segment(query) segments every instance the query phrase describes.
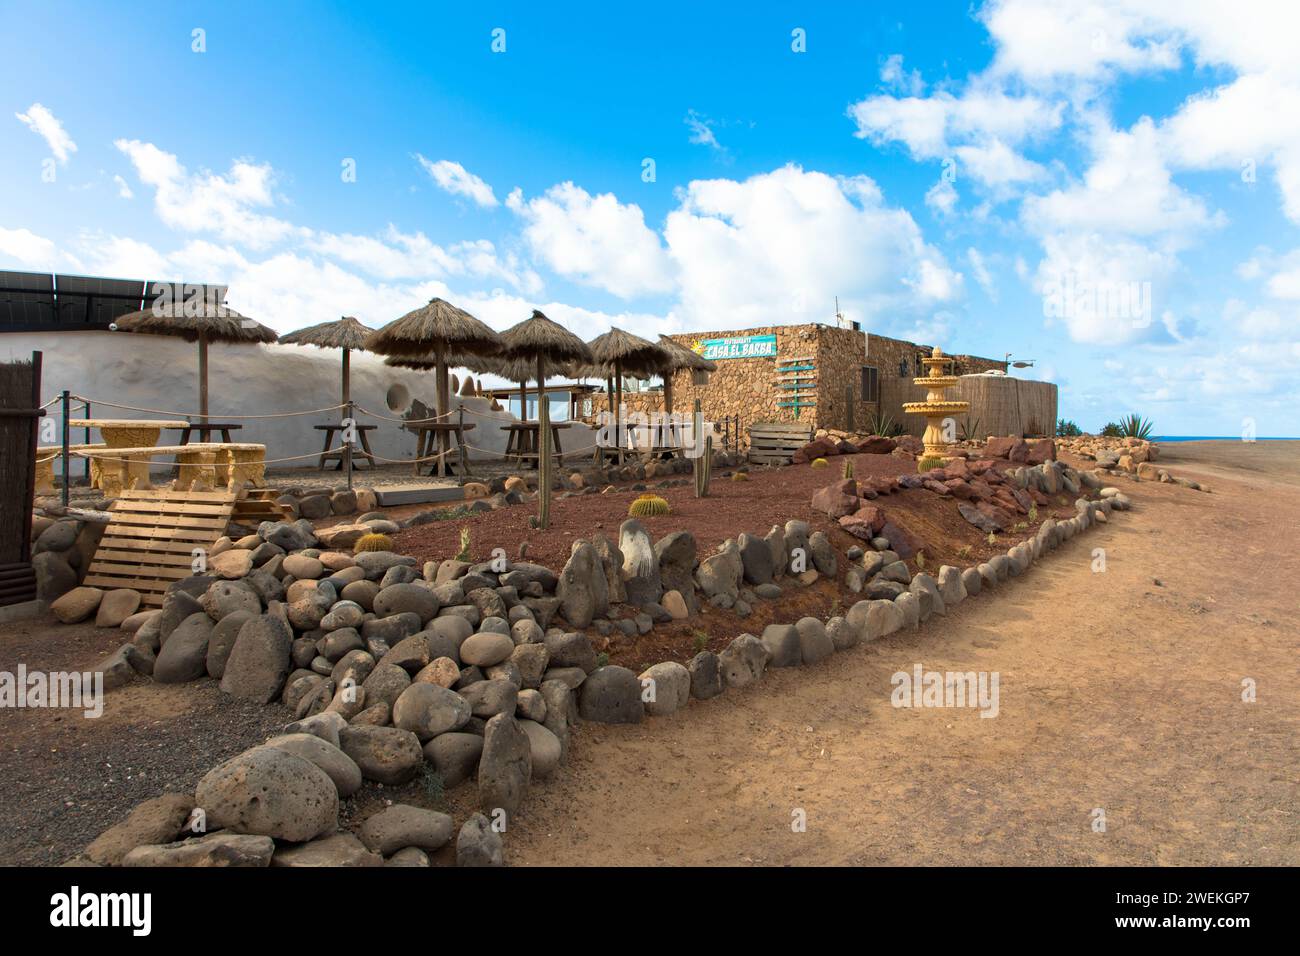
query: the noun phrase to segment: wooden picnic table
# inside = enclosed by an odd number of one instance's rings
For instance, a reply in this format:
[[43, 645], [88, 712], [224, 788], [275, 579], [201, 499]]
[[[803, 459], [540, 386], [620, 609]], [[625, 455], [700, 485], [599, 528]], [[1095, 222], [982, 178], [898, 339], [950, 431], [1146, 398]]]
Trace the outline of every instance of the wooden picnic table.
[[[444, 447], [452, 435], [456, 436], [460, 461], [463, 475], [467, 476], [471, 475], [465, 443], [464, 433], [475, 428], [475, 423], [464, 424], [458, 422], [418, 421], [406, 423], [406, 427], [415, 432], [417, 436], [417, 449], [414, 473], [419, 475], [423, 458], [432, 454], [435, 447]], [[430, 469], [429, 474], [445, 475], [449, 466], [445, 455], [440, 455]]]
[[[235, 423], [219, 423], [207, 421], [196, 423], [186, 422], [181, 424], [182, 433], [179, 444], [185, 445], [190, 443], [192, 434], [197, 432], [200, 442], [211, 442], [213, 433], [220, 432], [222, 442], [230, 444], [232, 441], [230, 433], [241, 429], [242, 425]], [[178, 427], [172, 424], [171, 428]]]
[[[507, 446], [504, 454], [506, 459], [515, 458], [522, 466], [527, 459], [532, 461], [534, 469], [538, 466], [540, 459], [539, 439], [540, 435], [540, 423], [535, 421], [512, 423], [498, 427], [508, 432]], [[571, 422], [550, 422], [552, 453], [558, 463], [562, 458], [563, 452], [560, 431], [571, 427]]]
[[[337, 458], [338, 464], [335, 470], [342, 470], [345, 446], [341, 443], [337, 449], [332, 447], [334, 435], [346, 427], [340, 423], [328, 423], [313, 426], [315, 430], [325, 430], [324, 446], [319, 461], [318, 470], [324, 471], [327, 460]], [[368, 442], [368, 432], [377, 428], [377, 425], [364, 425], [358, 424], [353, 426], [357, 431], [363, 451], [352, 450], [354, 464], [364, 458], [373, 469], [375, 463], [374, 456]]]

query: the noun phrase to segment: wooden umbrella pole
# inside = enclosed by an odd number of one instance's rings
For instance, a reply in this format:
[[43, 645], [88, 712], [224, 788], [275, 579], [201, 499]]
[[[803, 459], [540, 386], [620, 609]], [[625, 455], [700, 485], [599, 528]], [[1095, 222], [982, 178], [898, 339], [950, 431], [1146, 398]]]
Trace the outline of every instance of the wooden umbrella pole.
[[618, 461], [620, 465], [624, 464], [623, 429], [623, 396], [621, 376], [621, 364], [616, 358], [615, 363], [614, 381], [617, 394], [617, 429], [616, 433], [619, 437], [618, 456]]
[[[208, 343], [206, 332], [200, 331], [198, 340], [199, 350], [199, 385], [200, 419], [205, 426], [208, 422]], [[205, 440], [208, 436], [204, 433], [201, 437]]]
[[342, 354], [341, 404], [345, 406], [349, 404], [350, 400], [350, 350], [344, 347]]
[[[549, 527], [551, 488], [551, 476], [549, 410], [543, 396], [539, 402], [539, 466], [539, 528], [545, 530]], [[545, 375], [544, 356], [538, 355], [538, 378], [540, 385], [544, 390]]]
[[[445, 366], [442, 342], [435, 343], [435, 366], [437, 401], [437, 406], [435, 414], [438, 418], [435, 424], [439, 426], [443, 424], [442, 416], [446, 414], [449, 405], [448, 372]], [[440, 427], [435, 430], [437, 437], [436, 445], [437, 451], [436, 473], [442, 478], [445, 474], [445, 466], [447, 434]]]

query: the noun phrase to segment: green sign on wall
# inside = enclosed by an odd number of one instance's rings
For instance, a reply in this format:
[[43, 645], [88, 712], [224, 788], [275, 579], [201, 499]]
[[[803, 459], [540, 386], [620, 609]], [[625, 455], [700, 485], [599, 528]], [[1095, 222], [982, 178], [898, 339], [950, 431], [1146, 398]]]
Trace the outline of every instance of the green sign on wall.
[[695, 340], [692, 344], [692, 349], [706, 359], [711, 360], [742, 359], [766, 357], [775, 357], [777, 353], [777, 343], [775, 334], [740, 336], [715, 339]]

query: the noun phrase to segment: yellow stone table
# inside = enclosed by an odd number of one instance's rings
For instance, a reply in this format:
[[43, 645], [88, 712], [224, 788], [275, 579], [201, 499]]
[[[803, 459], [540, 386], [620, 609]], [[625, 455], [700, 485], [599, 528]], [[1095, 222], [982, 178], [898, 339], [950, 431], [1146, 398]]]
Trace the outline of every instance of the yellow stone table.
[[[162, 429], [186, 428], [191, 423], [181, 420], [88, 419], [72, 419], [68, 421], [69, 428], [94, 428], [99, 430], [106, 448], [129, 448], [157, 445]], [[97, 467], [98, 463], [92, 457], [91, 488], [103, 488], [102, 479]]]
[[252, 443], [210, 443], [194, 442], [186, 445], [121, 447], [79, 451], [78, 455], [99, 460], [102, 478], [102, 489], [108, 497], [118, 497], [123, 490], [152, 488], [149, 470], [150, 461], [157, 456], [174, 455], [178, 464], [178, 477], [172, 486], [176, 490], [205, 491], [223, 487], [236, 493], [241, 486], [264, 487], [265, 445]]

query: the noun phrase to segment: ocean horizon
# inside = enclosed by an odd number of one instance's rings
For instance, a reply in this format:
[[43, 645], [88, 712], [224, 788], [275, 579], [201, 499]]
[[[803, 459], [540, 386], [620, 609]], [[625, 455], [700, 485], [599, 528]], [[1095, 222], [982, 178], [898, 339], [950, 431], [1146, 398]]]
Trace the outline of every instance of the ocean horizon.
[[[1244, 441], [1238, 434], [1237, 436], [1153, 436], [1151, 441], [1162, 442], [1205, 441]], [[1271, 436], [1254, 438], [1254, 442], [1271, 441], [1300, 441], [1300, 437]]]

